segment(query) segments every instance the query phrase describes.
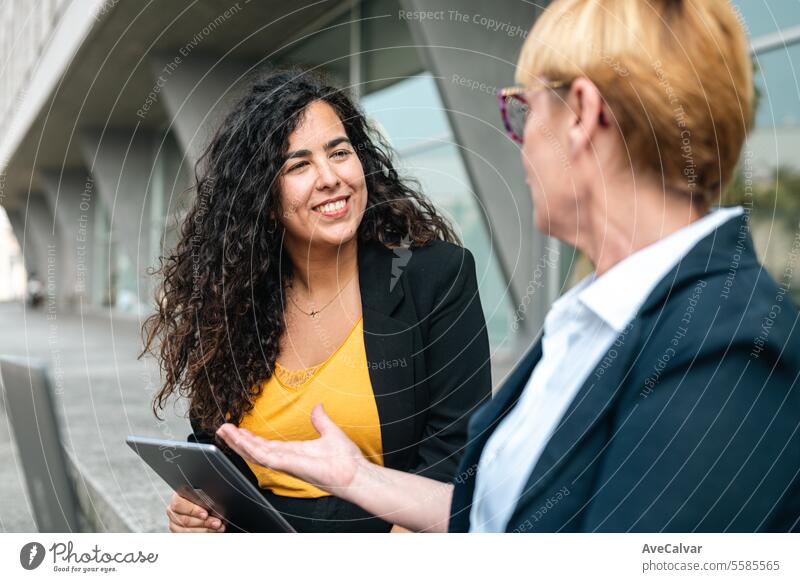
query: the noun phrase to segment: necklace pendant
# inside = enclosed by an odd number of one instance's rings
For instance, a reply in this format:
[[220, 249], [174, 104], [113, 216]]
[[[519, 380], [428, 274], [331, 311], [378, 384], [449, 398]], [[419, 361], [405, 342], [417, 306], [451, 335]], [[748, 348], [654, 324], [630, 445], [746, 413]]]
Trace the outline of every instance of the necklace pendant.
[[309, 314], [310, 317], [316, 319], [319, 312], [320, 311], [316, 311], [312, 310]]

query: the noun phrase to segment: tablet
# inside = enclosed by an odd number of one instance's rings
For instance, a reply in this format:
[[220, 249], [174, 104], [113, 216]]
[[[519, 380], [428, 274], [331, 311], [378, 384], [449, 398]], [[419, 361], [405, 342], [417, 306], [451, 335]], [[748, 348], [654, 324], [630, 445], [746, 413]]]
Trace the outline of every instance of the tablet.
[[285, 519], [264, 497], [256, 486], [243, 475], [223, 452], [212, 444], [195, 443], [130, 436], [125, 441], [149, 466], [181, 496], [207, 509], [210, 515], [215, 515], [226, 521], [226, 531], [257, 532], [296, 532]]

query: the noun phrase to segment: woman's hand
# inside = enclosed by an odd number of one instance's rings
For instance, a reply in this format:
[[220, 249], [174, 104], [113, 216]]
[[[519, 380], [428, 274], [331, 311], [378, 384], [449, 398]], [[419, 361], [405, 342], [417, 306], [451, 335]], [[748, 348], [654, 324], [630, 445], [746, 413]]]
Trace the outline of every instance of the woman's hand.
[[225, 530], [225, 524], [217, 517], [209, 516], [206, 509], [175, 493], [172, 498], [166, 512], [169, 519], [169, 530], [173, 533], [223, 533]]
[[269, 441], [231, 424], [225, 424], [216, 432], [231, 448], [248, 461], [274, 470], [283, 471], [363, 508], [367, 512], [413, 531], [447, 531], [453, 488], [452, 484], [439, 482], [425, 477], [388, 468], [369, 462], [362, 454], [360, 450], [326, 414], [320, 404], [311, 413], [312, 424], [321, 435], [318, 439], [307, 441]]
[[218, 429], [217, 433], [234, 451], [250, 462], [275, 470], [286, 472], [332, 494], [346, 498], [345, 492], [352, 483], [359, 469], [369, 464], [359, 449], [325, 412], [321, 404], [317, 404], [311, 414], [312, 424], [321, 436], [317, 439], [306, 441], [275, 441], [267, 440], [232, 424], [225, 424]]

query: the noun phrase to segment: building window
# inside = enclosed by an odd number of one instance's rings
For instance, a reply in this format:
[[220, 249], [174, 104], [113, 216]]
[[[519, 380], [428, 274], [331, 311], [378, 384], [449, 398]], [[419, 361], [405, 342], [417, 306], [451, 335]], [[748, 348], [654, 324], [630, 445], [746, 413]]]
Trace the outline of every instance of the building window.
[[432, 77], [429, 73], [421, 73], [366, 96], [362, 100], [363, 107], [373, 122], [393, 146], [399, 155], [397, 171], [420, 182], [423, 191], [450, 221], [465, 247], [471, 251], [475, 258], [481, 298], [492, 346], [501, 344], [509, 332], [511, 314], [506, 289], [487, 233], [485, 221], [478, 197], [474, 194]]

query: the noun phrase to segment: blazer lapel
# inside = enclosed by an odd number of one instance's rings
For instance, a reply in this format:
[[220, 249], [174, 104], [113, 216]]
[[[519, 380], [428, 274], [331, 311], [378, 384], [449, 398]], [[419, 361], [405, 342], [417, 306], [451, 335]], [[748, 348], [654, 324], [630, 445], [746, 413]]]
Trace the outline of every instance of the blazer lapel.
[[404, 286], [399, 283], [398, 277], [402, 277], [402, 274], [393, 276], [392, 271], [392, 262], [396, 258], [394, 252], [378, 242], [367, 242], [359, 244], [358, 258], [359, 280], [361, 292], [362, 305], [388, 316], [392, 314], [397, 306], [401, 303], [405, 295]]
[[742, 215], [723, 224], [699, 242], [663, 280], [658, 284], [642, 306], [640, 313], [646, 314], [661, 307], [681, 284], [694, 284], [697, 280], [710, 274], [734, 270], [732, 281], [735, 281], [735, 271], [740, 269], [758, 267], [758, 262], [753, 242], [750, 236], [747, 215]]
[[526, 501], [535, 497], [546, 487], [557, 473], [559, 468], [573, 453], [579, 446], [583, 439], [595, 425], [609, 410], [624, 387], [629, 374], [631, 361], [637, 353], [640, 326], [633, 324], [620, 334], [615, 343], [620, 346], [617, 351], [618, 355], [613, 364], [605, 369], [604, 373], [598, 380], [593, 373], [579, 390], [544, 449], [525, 486], [514, 513], [509, 521], [509, 529], [516, 520], [516, 512], [522, 507], [526, 507]]
[[457, 532], [465, 532], [469, 530], [470, 510], [474, 493], [476, 470], [484, 447], [497, 425], [514, 406], [520, 397], [535, 366], [542, 354], [541, 339], [538, 339], [528, 350], [502, 384], [500, 388], [491, 400], [482, 406], [470, 419], [465, 453], [458, 473], [455, 478], [456, 486], [453, 492], [449, 530]]
[[501, 419], [516, 403], [520, 397], [535, 366], [541, 358], [542, 352], [541, 338], [531, 345], [515, 367], [504, 381], [493, 398], [479, 409], [470, 420], [469, 429], [469, 438], [477, 440]]
[[415, 349], [413, 326], [391, 316], [405, 296], [404, 287], [395, 280], [392, 285], [392, 261], [394, 254], [391, 250], [377, 243], [362, 243], [359, 249], [359, 277], [361, 291], [364, 337], [368, 368], [381, 424], [382, 447], [385, 467], [403, 468], [405, 456], [413, 445], [415, 431], [410, 428], [417, 418], [415, 402], [415, 368], [412, 355], [419, 350]]
[[643, 318], [653, 311], [659, 309], [668, 300], [671, 293], [686, 284], [693, 284], [697, 279], [710, 273], [728, 269], [738, 241], [744, 249], [741, 253], [741, 266], [750, 265], [756, 261], [749, 235], [742, 236], [743, 229], [747, 229], [746, 216], [725, 223], [699, 242], [654, 288], [627, 329], [617, 339], [614, 345], [621, 345], [613, 365], [605, 369], [605, 373], [597, 380], [592, 373], [579, 391], [567, 410], [533, 469], [509, 523], [509, 531], [520, 518], [517, 513], [546, 488], [566, 459], [572, 455], [586, 435], [609, 410], [626, 385], [640, 347], [639, 337]]

